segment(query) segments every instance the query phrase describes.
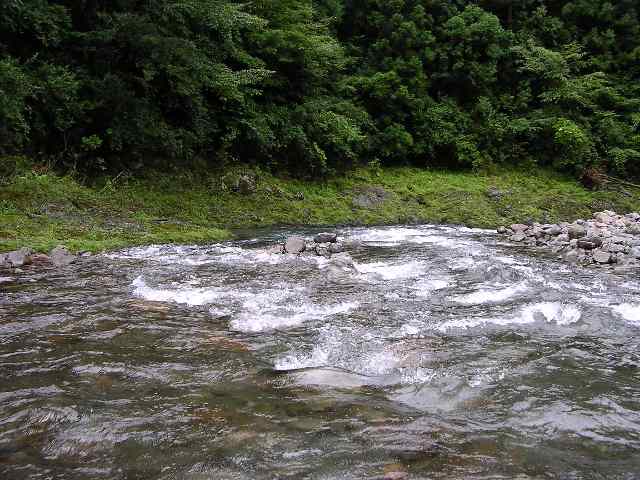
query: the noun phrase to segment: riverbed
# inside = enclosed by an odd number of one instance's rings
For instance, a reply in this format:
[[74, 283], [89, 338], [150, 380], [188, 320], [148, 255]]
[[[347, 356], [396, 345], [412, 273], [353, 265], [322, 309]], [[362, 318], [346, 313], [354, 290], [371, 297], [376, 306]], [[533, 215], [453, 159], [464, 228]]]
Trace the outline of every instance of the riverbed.
[[638, 479], [640, 466], [640, 280], [637, 273], [567, 265], [551, 255], [535, 254], [485, 230], [430, 225], [338, 229], [357, 270], [335, 269], [325, 257], [268, 254], [265, 249], [292, 234], [313, 237], [314, 230], [247, 232], [242, 240], [205, 246], [149, 246], [92, 257], [60, 269], [31, 269], [0, 285], [0, 479], [270, 479], [603, 478]]

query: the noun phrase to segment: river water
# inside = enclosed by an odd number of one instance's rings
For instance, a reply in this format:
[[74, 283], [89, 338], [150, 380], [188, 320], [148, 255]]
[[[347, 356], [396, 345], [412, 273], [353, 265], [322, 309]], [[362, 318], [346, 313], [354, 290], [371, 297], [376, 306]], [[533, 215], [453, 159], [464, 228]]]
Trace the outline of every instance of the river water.
[[61, 270], [30, 269], [13, 282], [0, 283], [0, 479], [283, 479], [484, 478], [640, 479], [640, 283], [638, 275], [570, 266], [507, 244], [490, 232], [463, 228], [424, 226], [344, 229], [339, 232], [356, 263], [357, 271], [336, 269], [324, 258], [266, 254], [262, 248], [293, 233], [312, 235], [313, 231], [270, 231], [236, 242], [205, 246], [144, 247], [91, 258]]

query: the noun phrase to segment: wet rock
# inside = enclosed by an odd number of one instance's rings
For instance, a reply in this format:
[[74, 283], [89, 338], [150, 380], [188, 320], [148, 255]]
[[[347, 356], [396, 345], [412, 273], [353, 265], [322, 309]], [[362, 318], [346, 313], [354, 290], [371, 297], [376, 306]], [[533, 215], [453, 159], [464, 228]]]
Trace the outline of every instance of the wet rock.
[[51, 260], [49, 256], [45, 254], [38, 253], [31, 256], [31, 258], [32, 264], [38, 265], [42, 265], [46, 264], [51, 263]]
[[502, 234], [506, 234], [508, 232], [506, 227], [505, 226], [501, 226], [497, 228], [497, 233]]
[[586, 236], [587, 234], [586, 228], [581, 225], [575, 224], [573, 224], [568, 227], [568, 231], [567, 232], [569, 236], [570, 239], [576, 239], [581, 238]]
[[595, 243], [585, 240], [578, 240], [577, 245], [580, 248], [587, 250], [593, 250], [598, 247]]
[[604, 246], [603, 245], [603, 250], [605, 250], [611, 253], [623, 253], [625, 252], [627, 248], [623, 245], [614, 243], [609, 243]]
[[328, 249], [329, 247], [329, 251], [331, 254], [335, 254], [344, 252], [344, 245], [341, 243], [330, 243]]
[[404, 466], [400, 464], [392, 464], [384, 466], [384, 473], [383, 480], [404, 480], [409, 478], [409, 474]]
[[609, 212], [599, 212], [594, 215], [594, 218], [597, 222], [605, 224], [609, 224], [613, 222], [612, 218], [609, 214]]
[[32, 249], [25, 247], [15, 251], [9, 252], [5, 255], [4, 262], [10, 266], [14, 267], [20, 267], [31, 263], [31, 256], [34, 253]]
[[344, 252], [344, 253], [335, 254], [330, 258], [328, 266], [331, 271], [358, 272], [353, 259], [348, 253]]
[[562, 229], [560, 226], [556, 225], [552, 225], [544, 230], [545, 234], [551, 236], [558, 236], [562, 234]]
[[595, 263], [601, 264], [605, 264], [612, 263], [612, 256], [609, 252], [602, 250], [596, 250], [593, 254], [593, 259]]
[[565, 253], [564, 258], [565, 261], [572, 263], [577, 263], [579, 258], [579, 254], [577, 250], [573, 249]]
[[287, 238], [284, 249], [286, 253], [293, 254], [299, 254], [305, 251], [306, 247], [306, 243], [304, 238], [297, 236], [293, 236], [288, 238]]
[[409, 478], [409, 474], [406, 472], [397, 471], [395, 472], [391, 472], [385, 473], [383, 479], [386, 480], [404, 480], [408, 478]]
[[328, 243], [319, 243], [315, 244], [314, 249], [315, 253], [319, 256], [330, 257], [331, 253], [329, 247], [332, 244]]
[[337, 241], [337, 234], [333, 233], [322, 232], [324, 233], [319, 233], [315, 235], [313, 241], [320, 244], [325, 243], [336, 243]]
[[50, 251], [49, 258], [51, 263], [57, 267], [61, 267], [66, 266], [76, 261], [77, 257], [69, 252], [67, 248], [63, 246], [59, 246]]
[[530, 228], [529, 225], [521, 224], [512, 224], [510, 227], [513, 232], [517, 234], [517, 233], [521, 233], [524, 232]]
[[633, 235], [640, 235], [640, 224], [634, 224], [626, 226], [625, 231], [627, 233]]
[[526, 232], [528, 236], [532, 236], [538, 239], [543, 237], [544, 233], [543, 229], [538, 226], [533, 226]]
[[569, 242], [570, 240], [569, 235], [565, 233], [562, 233], [556, 237], [556, 241], [561, 242]]
[[525, 234], [521, 232], [516, 233], [508, 238], [512, 241], [517, 242], [521, 242], [525, 240], [527, 238]]

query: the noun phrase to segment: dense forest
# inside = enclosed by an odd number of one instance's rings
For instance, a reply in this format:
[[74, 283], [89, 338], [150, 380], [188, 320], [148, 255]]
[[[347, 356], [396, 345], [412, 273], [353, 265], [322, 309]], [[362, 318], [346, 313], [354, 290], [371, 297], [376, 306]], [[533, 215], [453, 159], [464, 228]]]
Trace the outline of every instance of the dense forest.
[[25, 155], [64, 169], [93, 174], [166, 167], [217, 166], [241, 161], [300, 176], [323, 176], [362, 163], [479, 169], [511, 165], [527, 167], [550, 166], [576, 175], [593, 168], [623, 176], [640, 177], [640, 6], [636, 0], [259, 0], [238, 2], [225, 0], [0, 0], [0, 155]]

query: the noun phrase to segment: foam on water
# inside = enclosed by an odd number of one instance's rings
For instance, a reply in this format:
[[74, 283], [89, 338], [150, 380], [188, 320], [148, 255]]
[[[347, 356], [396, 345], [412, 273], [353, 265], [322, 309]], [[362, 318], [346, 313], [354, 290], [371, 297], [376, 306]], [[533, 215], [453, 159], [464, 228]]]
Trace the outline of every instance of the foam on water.
[[541, 302], [528, 305], [522, 308], [514, 315], [502, 317], [496, 317], [468, 318], [452, 320], [437, 325], [436, 329], [440, 331], [445, 332], [455, 329], [466, 329], [491, 325], [503, 326], [512, 325], [521, 325], [532, 324], [538, 321], [542, 321], [560, 326], [568, 326], [576, 323], [581, 319], [582, 313], [580, 309], [575, 305], [571, 304], [564, 304], [557, 302]]
[[147, 285], [143, 277], [139, 275], [132, 283], [134, 296], [150, 301], [169, 302], [184, 304], [191, 306], [198, 306], [212, 303], [221, 297], [221, 290], [213, 288], [197, 288], [185, 287], [177, 285], [172, 289], [166, 288], [154, 288]]
[[237, 318], [233, 319], [230, 324], [231, 329], [248, 332], [257, 332], [295, 326], [308, 321], [323, 319], [335, 315], [348, 313], [358, 307], [357, 302], [343, 302], [335, 304], [321, 305], [310, 303], [304, 303], [290, 302], [286, 305], [278, 305], [277, 301], [275, 305], [268, 300], [270, 295], [259, 295], [244, 304], [245, 310], [239, 314]]
[[522, 283], [505, 288], [494, 289], [496, 288], [483, 289], [464, 295], [459, 296], [452, 298], [455, 302], [463, 304], [470, 305], [493, 303], [499, 303], [511, 298], [528, 290], [526, 283]]
[[402, 279], [407, 278], [419, 277], [425, 273], [425, 266], [423, 263], [415, 261], [399, 264], [391, 264], [383, 262], [377, 262], [365, 264], [361, 264], [355, 265], [358, 271], [363, 274], [374, 274], [388, 280]]
[[623, 304], [615, 306], [611, 309], [617, 313], [624, 319], [633, 323], [640, 323], [640, 304], [623, 303]]

